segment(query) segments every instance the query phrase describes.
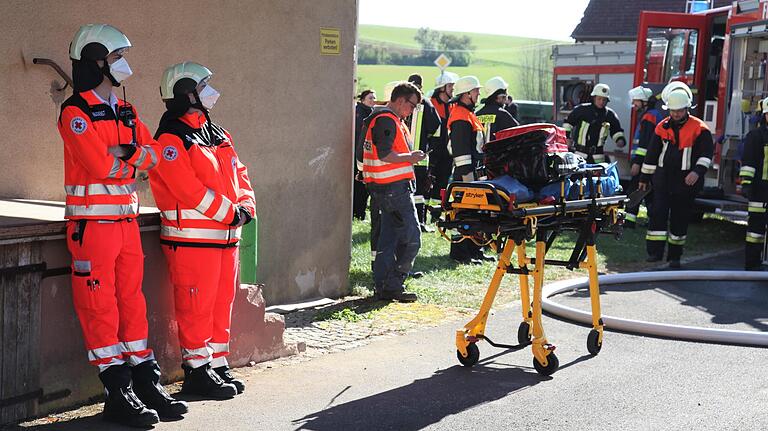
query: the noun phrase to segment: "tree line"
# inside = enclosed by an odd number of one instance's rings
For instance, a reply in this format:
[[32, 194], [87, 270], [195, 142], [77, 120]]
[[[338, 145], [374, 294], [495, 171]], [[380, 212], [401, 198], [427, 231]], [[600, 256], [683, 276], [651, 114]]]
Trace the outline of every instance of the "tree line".
[[380, 64], [421, 66], [422, 65], [432, 65], [435, 60], [442, 52], [452, 59], [451, 65], [457, 67], [470, 66], [474, 48], [470, 37], [466, 35], [461, 36], [446, 34], [425, 27], [419, 29], [413, 39], [420, 45], [419, 49], [404, 48], [372, 42], [360, 41], [358, 55], [358, 64]]

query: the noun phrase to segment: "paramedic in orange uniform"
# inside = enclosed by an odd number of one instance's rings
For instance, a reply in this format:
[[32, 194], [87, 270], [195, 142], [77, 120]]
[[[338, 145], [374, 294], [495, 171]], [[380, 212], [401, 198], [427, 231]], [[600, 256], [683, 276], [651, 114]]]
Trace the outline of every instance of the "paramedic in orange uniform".
[[70, 55], [73, 65], [74, 94], [63, 103], [58, 128], [64, 143], [67, 237], [68, 248], [72, 255], [72, 286], [74, 305], [81, 325], [90, 362], [99, 367], [101, 379], [107, 392], [103, 419], [133, 426], [146, 426], [158, 422], [159, 417], [178, 417], [187, 411], [186, 403], [172, 399], [159, 384], [160, 369], [147, 342], [148, 330], [145, 299], [142, 292], [143, 255], [137, 218], [139, 206], [135, 182], [136, 170], [151, 170], [158, 161], [159, 152], [157, 144], [130, 104], [117, 98], [113, 92], [132, 72], [123, 56], [131, 45], [124, 33], [108, 25], [96, 24], [81, 27], [70, 44]]
[[231, 375], [226, 358], [229, 351], [231, 312], [238, 279], [238, 245], [242, 225], [251, 221], [255, 213], [254, 196], [246, 168], [240, 161], [227, 131], [210, 120], [209, 112], [220, 95], [208, 84], [213, 72], [198, 63], [185, 62], [166, 68], [161, 81], [161, 96], [166, 105], [156, 136], [161, 147], [159, 166], [149, 174], [152, 190], [161, 214], [161, 242], [168, 264], [174, 289], [175, 305], [185, 378], [181, 392], [217, 399], [229, 398], [244, 390], [244, 383]]

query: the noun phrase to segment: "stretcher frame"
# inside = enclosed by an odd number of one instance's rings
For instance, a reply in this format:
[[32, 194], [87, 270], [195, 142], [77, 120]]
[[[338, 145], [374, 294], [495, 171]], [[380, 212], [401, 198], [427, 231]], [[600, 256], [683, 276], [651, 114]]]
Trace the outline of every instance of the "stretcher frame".
[[[549, 376], [559, 368], [559, 362], [554, 352], [556, 347], [548, 341], [542, 324], [542, 295], [545, 265], [563, 266], [569, 269], [586, 269], [588, 273], [592, 321], [592, 329], [587, 338], [587, 349], [592, 356], [598, 354], [602, 346], [604, 325], [601, 317], [597, 263], [596, 238], [599, 233], [610, 233], [619, 238], [624, 215], [619, 211], [628, 199], [625, 195], [602, 197], [601, 169], [587, 168], [568, 178], [597, 178], [596, 187], [591, 187], [592, 195], [585, 198], [583, 181], [579, 181], [579, 199], [569, 201], [564, 198], [567, 194], [565, 178], [561, 179], [560, 201], [543, 205], [532, 203], [516, 204], [515, 197], [487, 182], [452, 182], [443, 195], [442, 209], [445, 217], [440, 219], [437, 224], [439, 233], [451, 242], [471, 240], [479, 246], [489, 246], [499, 255], [497, 266], [477, 314], [456, 333], [455, 341], [459, 362], [466, 366], [474, 366], [479, 360], [478, 341], [485, 340], [492, 346], [514, 350], [519, 350], [531, 345], [534, 367], [538, 373]], [[484, 334], [489, 314], [502, 280], [506, 274], [518, 274], [522, 309], [522, 321], [518, 329], [518, 345], [495, 343]], [[578, 237], [573, 252], [567, 261], [545, 259], [547, 252], [561, 231], [577, 231]], [[535, 239], [535, 256], [530, 258], [526, 253], [526, 242]], [[448, 230], [456, 230], [462, 235], [458, 241], [454, 240], [447, 234]], [[533, 275], [533, 288], [531, 293], [528, 275]], [[517, 254], [516, 265], [513, 261], [513, 252]]]

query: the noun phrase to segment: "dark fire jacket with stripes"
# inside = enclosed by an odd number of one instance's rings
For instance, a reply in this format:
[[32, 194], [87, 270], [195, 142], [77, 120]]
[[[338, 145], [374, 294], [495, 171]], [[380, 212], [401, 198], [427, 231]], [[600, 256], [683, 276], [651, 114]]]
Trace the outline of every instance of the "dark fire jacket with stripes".
[[673, 192], [686, 190], [684, 179], [692, 170], [699, 175], [699, 186], [703, 181], [704, 177], [712, 162], [714, 147], [712, 135], [706, 124], [695, 116], [689, 116], [681, 123], [672, 122], [670, 117], [665, 118], [657, 126], [653, 137], [649, 145], [647, 154], [642, 165], [640, 181], [648, 183], [653, 176], [654, 181], [660, 180], [667, 181], [666, 187]]
[[563, 127], [566, 131], [567, 136], [573, 140], [573, 146], [576, 153], [586, 158], [587, 155], [593, 155], [594, 161], [598, 163], [604, 161], [604, 145], [609, 135], [615, 143], [618, 139], [625, 139], [624, 133], [617, 115], [610, 107], [599, 109], [592, 103], [585, 103], [575, 107], [565, 120]]
[[742, 186], [747, 186], [750, 190], [747, 197], [751, 201], [768, 202], [768, 126], [763, 125], [757, 129], [750, 131], [747, 135], [745, 141], [739, 174], [741, 178]]

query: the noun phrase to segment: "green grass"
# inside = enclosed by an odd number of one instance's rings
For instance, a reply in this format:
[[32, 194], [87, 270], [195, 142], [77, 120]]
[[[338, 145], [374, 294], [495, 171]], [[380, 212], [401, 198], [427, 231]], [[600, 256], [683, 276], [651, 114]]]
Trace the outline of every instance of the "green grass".
[[[442, 33], [460, 36], [467, 35], [472, 39], [472, 43], [475, 48], [473, 59], [497, 63], [522, 64], [522, 55], [530, 49], [540, 48], [549, 50], [551, 45], [565, 42], [550, 40], [510, 36], [475, 33], [440, 31]], [[375, 42], [410, 48], [420, 48], [414, 37], [418, 29], [370, 25], [359, 25], [359, 38], [361, 42]]]
[[[449, 258], [449, 243], [436, 233], [422, 235], [422, 246], [415, 263], [415, 270], [425, 272], [425, 277], [407, 280], [408, 289], [418, 294], [422, 303], [461, 308], [478, 309], [496, 266], [493, 262], [480, 265], [458, 265]], [[645, 263], [645, 228], [639, 227], [635, 229], [626, 229], [619, 241], [608, 235], [601, 235], [598, 240], [599, 272], [610, 273], [639, 271], [659, 264]], [[709, 218], [700, 223], [690, 225], [684, 257], [688, 257], [737, 248], [743, 244], [744, 227], [721, 219]], [[367, 296], [372, 294], [373, 287], [370, 266], [369, 222], [353, 221], [353, 236], [352, 259], [350, 267], [350, 290], [354, 295]], [[561, 235], [546, 256], [551, 259], [568, 260], [576, 235], [569, 233]], [[509, 303], [519, 297], [517, 276], [509, 275], [504, 278], [495, 303], [500, 304]], [[562, 267], [547, 267], [545, 277], [549, 281], [567, 278], [586, 276], [586, 272], [582, 270], [572, 272]], [[642, 211], [638, 218], [641, 223], [648, 221]], [[529, 255], [533, 255], [533, 249], [529, 245]]]
[[[513, 96], [521, 94], [520, 80], [525, 78], [520, 74], [528, 56], [535, 50], [543, 49], [549, 54], [552, 45], [563, 42], [549, 40], [475, 33], [442, 32], [459, 35], [469, 35], [475, 48], [471, 65], [467, 67], [450, 67], [447, 69], [462, 76], [476, 75], [482, 83], [495, 76], [501, 76], [510, 83], [510, 92]], [[436, 66], [362, 65], [358, 65], [358, 89], [371, 88], [381, 94], [386, 83], [398, 80], [405, 80], [411, 73], [419, 73], [423, 76], [425, 92], [431, 90], [440, 71]], [[414, 39], [417, 29], [368, 25], [360, 25], [359, 30], [359, 41], [383, 44], [393, 47], [418, 48], [418, 44]]]
[[[424, 79], [424, 88], [425, 92], [433, 90], [435, 79], [441, 72], [437, 67], [421, 66], [373, 65], [359, 65], [357, 71], [362, 88], [371, 88], [375, 90], [381, 99], [386, 83], [397, 80], [405, 80], [411, 73], [420, 73]], [[502, 76], [509, 82], [510, 86], [509, 92], [514, 96], [519, 92], [519, 81], [514, 77], [518, 76], [516, 68], [506, 65], [498, 65], [479, 64], [466, 67], [454, 67], [447, 69], [462, 76], [469, 75], [476, 75], [483, 84], [493, 76]]]

